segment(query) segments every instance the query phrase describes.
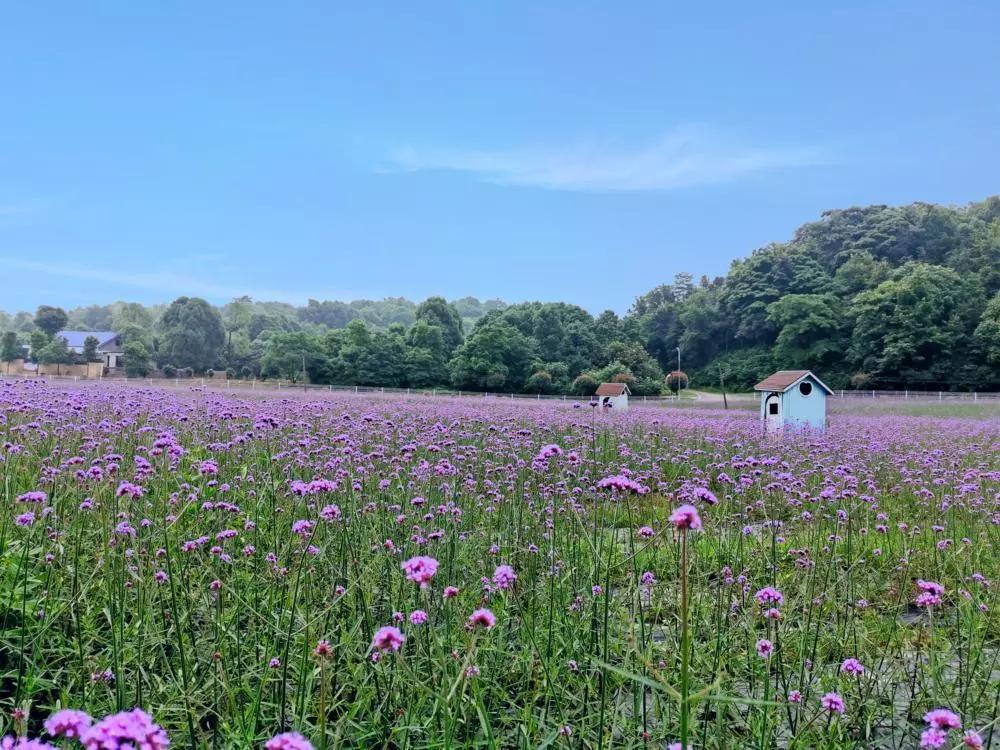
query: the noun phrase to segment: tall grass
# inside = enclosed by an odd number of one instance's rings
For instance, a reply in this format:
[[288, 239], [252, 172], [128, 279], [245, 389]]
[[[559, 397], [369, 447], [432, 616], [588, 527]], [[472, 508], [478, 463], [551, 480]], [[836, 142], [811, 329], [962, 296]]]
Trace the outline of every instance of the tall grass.
[[[0, 521], [0, 704], [4, 732], [39, 736], [46, 716], [61, 707], [81, 708], [96, 718], [141, 705], [168, 731], [176, 747], [257, 747], [278, 732], [299, 731], [316, 747], [661, 747], [674, 742], [697, 748], [910, 748], [918, 745], [929, 709], [950, 708], [987, 743], [1000, 747], [1000, 628], [997, 617], [1000, 468], [998, 428], [989, 420], [835, 415], [827, 434], [764, 439], [752, 413], [637, 408], [612, 420], [581, 405], [339, 397], [314, 401], [96, 388], [76, 390], [7, 381], [0, 388], [0, 480], [5, 491]], [[407, 578], [400, 564], [418, 554], [435, 558], [439, 567], [425, 588]], [[704, 528], [678, 531], [669, 516], [683, 503], [696, 506]], [[406, 640], [398, 650], [373, 648], [373, 636], [383, 626], [397, 626]], [[943, 585], [939, 604], [918, 606], [918, 579]], [[766, 586], [781, 592], [781, 604], [764, 607], [757, 598]], [[478, 608], [492, 611], [495, 627], [469, 624]], [[514, 568], [516, 583], [494, 581], [501, 564]], [[822, 704], [831, 692], [843, 699], [843, 714]], [[860, 661], [862, 674], [843, 670], [848, 659]]]

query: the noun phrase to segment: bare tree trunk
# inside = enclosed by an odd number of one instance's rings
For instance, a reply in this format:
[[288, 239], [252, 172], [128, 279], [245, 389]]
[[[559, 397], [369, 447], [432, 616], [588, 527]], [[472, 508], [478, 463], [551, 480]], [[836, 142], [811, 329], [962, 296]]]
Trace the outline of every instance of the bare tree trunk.
[[728, 405], [727, 396], [724, 383], [724, 376], [722, 370], [721, 365], [719, 365], [719, 369], [720, 385], [724, 402], [724, 409], [728, 410]]

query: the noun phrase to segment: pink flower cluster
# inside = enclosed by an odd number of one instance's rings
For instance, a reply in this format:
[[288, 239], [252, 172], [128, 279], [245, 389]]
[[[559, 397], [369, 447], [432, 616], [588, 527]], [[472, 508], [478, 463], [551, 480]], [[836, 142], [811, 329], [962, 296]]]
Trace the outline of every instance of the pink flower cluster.
[[137, 708], [130, 711], [109, 715], [84, 731], [80, 739], [86, 750], [163, 750], [169, 746], [170, 742], [166, 732], [154, 722], [150, 716], [141, 709]]
[[419, 584], [421, 588], [426, 588], [436, 573], [439, 565], [437, 560], [428, 556], [417, 556], [405, 561], [401, 565], [408, 579]]

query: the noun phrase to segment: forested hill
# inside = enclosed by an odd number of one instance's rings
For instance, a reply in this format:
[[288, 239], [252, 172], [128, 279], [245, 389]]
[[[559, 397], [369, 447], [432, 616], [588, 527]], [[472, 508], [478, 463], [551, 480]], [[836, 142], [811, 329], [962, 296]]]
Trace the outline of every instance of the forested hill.
[[686, 280], [656, 289], [636, 300], [632, 318], [644, 345], [665, 366], [680, 345], [691, 368], [721, 368], [743, 385], [776, 368], [813, 368], [838, 387], [921, 388], [996, 388], [1000, 379], [1000, 196], [959, 208], [919, 203], [900, 207], [874, 206], [826, 212], [820, 220], [800, 227], [789, 242], [769, 245], [733, 263], [727, 277], [693, 286]]
[[726, 277], [711, 279], [683, 274], [637, 298], [626, 316], [607, 311], [595, 317], [576, 304], [483, 302], [471, 297], [449, 302], [435, 297], [418, 304], [402, 298], [350, 302], [310, 300], [304, 307], [239, 298], [218, 309], [196, 298], [183, 297], [166, 306], [148, 308], [131, 302], [64, 310], [46, 305], [35, 314], [0, 315], [0, 330], [6, 330], [0, 358], [13, 357], [23, 343], [31, 343], [34, 357], [54, 362], [73, 358], [50, 335], [61, 328], [118, 331], [126, 339], [128, 367], [137, 374], [156, 366], [166, 372], [228, 368], [235, 375], [299, 379], [303, 368], [312, 382], [390, 386], [450, 386], [472, 390], [591, 394], [595, 383], [613, 378], [630, 382], [635, 393], [658, 393], [664, 388], [664, 373], [676, 368], [677, 349], [694, 386], [716, 386], [723, 375], [729, 388], [746, 388], [777, 368], [810, 368], [835, 387], [938, 389], [1000, 389], [1000, 196], [959, 208], [920, 203], [900, 207], [876, 206], [831, 211], [798, 229], [789, 241], [766, 246], [733, 263]]

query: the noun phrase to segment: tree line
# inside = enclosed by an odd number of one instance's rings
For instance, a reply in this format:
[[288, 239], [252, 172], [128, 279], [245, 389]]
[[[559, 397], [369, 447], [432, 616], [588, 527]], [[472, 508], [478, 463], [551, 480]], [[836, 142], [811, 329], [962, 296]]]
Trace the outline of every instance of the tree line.
[[798, 229], [788, 242], [771, 244], [733, 262], [727, 276], [711, 278], [682, 273], [638, 298], [624, 317], [609, 310], [594, 316], [574, 304], [534, 302], [508, 305], [499, 300], [429, 298], [418, 304], [402, 298], [348, 302], [311, 300], [301, 307], [240, 297], [219, 308], [195, 297], [182, 297], [163, 307], [121, 302], [68, 310], [46, 306], [31, 314], [0, 315], [3, 359], [27, 343], [38, 361], [56, 361], [65, 356], [54, 333], [62, 328], [116, 331], [125, 343], [125, 362], [130, 374], [146, 374], [156, 367], [166, 375], [225, 370], [232, 377], [258, 377], [337, 384], [589, 395], [600, 381], [627, 381], [635, 394], [659, 394], [666, 387], [680, 351], [683, 366], [695, 385], [746, 388], [776, 369], [813, 369], [835, 388], [1000, 389], [1000, 196], [960, 207], [919, 203], [895, 207], [881, 205], [830, 211]]

